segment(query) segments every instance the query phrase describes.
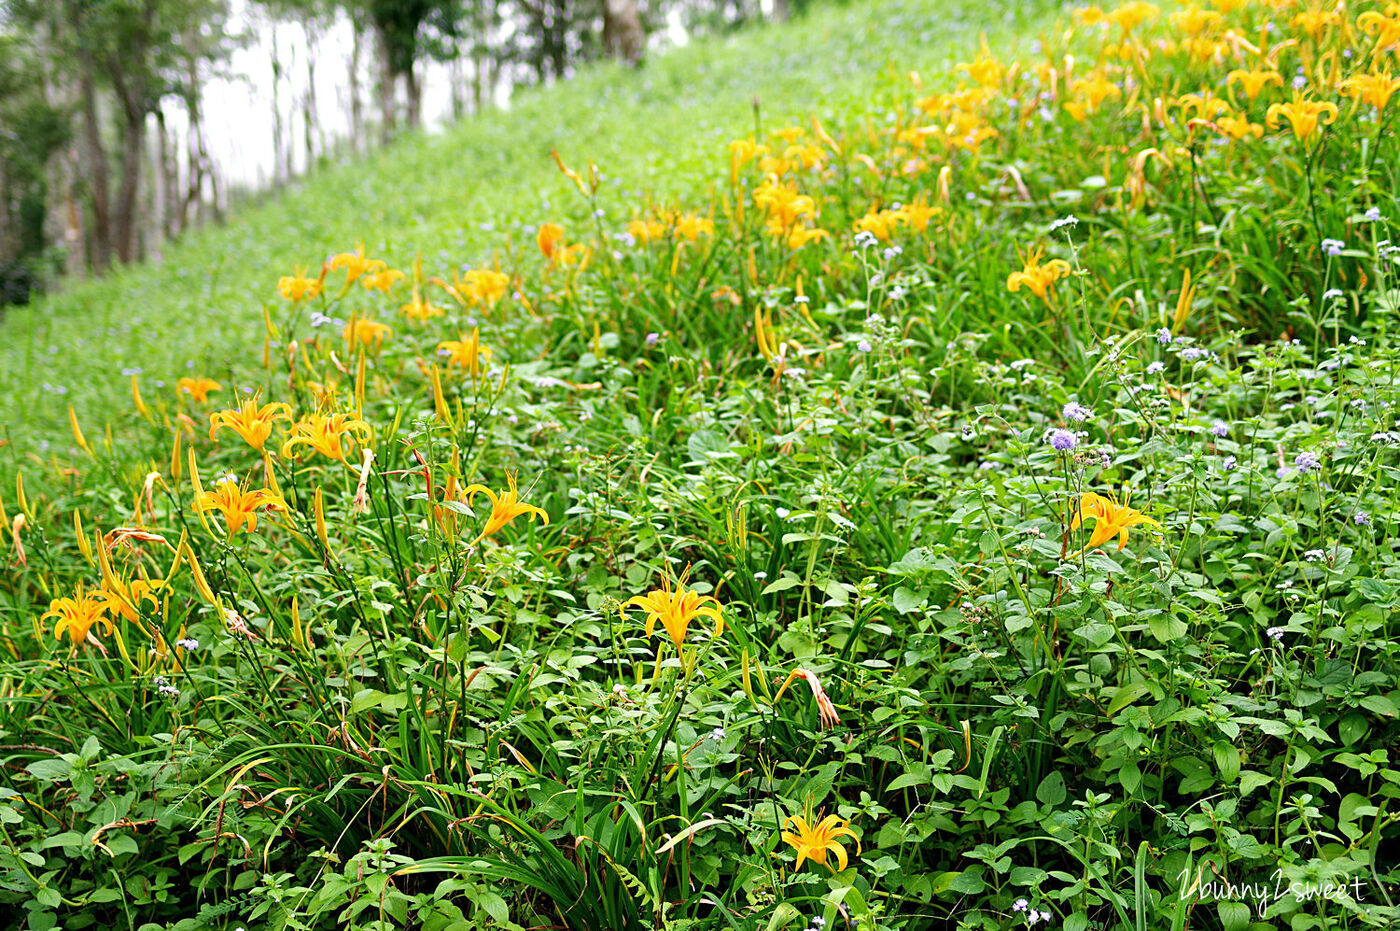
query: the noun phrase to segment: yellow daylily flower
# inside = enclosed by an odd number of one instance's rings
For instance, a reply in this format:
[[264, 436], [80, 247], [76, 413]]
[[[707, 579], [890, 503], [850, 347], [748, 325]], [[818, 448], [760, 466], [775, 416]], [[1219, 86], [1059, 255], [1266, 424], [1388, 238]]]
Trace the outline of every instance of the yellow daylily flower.
[[406, 277], [402, 271], [389, 268], [383, 268], [378, 270], [372, 270], [365, 273], [359, 278], [361, 285], [367, 290], [377, 290], [384, 294], [388, 293], [396, 282]]
[[1390, 3], [1383, 14], [1374, 10], [1363, 12], [1357, 18], [1357, 24], [1365, 34], [1376, 36], [1376, 51], [1386, 50], [1400, 43], [1400, 3]]
[[470, 545], [475, 545], [487, 537], [497, 533], [517, 517], [526, 514], [540, 518], [546, 526], [549, 522], [549, 515], [542, 509], [535, 506], [523, 504], [518, 501], [517, 479], [514, 472], [507, 473], [508, 489], [499, 495], [482, 484], [472, 484], [463, 489], [462, 494], [469, 506], [477, 493], [486, 494], [492, 505], [492, 511], [481, 533]]
[[258, 510], [267, 509], [284, 512], [289, 508], [280, 496], [266, 488], [252, 490], [244, 487], [231, 477], [226, 477], [215, 484], [212, 490], [205, 490], [196, 498], [195, 507], [201, 511], [218, 510], [223, 515], [229, 539], [246, 524], [250, 532], [256, 530]]
[[769, 177], [754, 190], [752, 197], [755, 204], [763, 208], [770, 218], [778, 220], [784, 229], [790, 228], [802, 217], [815, 217], [816, 213], [815, 203], [811, 196], [800, 194], [794, 185], [779, 183], [775, 177]]
[[712, 237], [714, 233], [714, 225], [711, 219], [700, 217], [693, 213], [687, 213], [677, 217], [674, 224], [674, 228], [677, 236], [689, 242], [696, 242], [700, 236], [707, 236]]
[[860, 842], [854, 831], [850, 829], [849, 822], [834, 814], [825, 817], [814, 826], [809, 824], [805, 817], [793, 814], [785, 821], [783, 827], [793, 825], [795, 832], [782, 831], [781, 839], [794, 848], [797, 854], [796, 869], [800, 869], [805, 860], [809, 860], [831, 868], [827, 861], [828, 854], [834, 854], [838, 863], [834, 873], [847, 869], [848, 855], [839, 838], [848, 837], [855, 839], [858, 855], [860, 851]]
[[136, 578], [126, 581], [115, 578], [107, 578], [100, 593], [105, 599], [109, 610], [114, 616], [119, 614], [134, 623], [138, 622], [141, 602], [147, 602], [158, 607], [159, 601], [158, 595], [165, 586], [165, 580]]
[[1343, 94], [1374, 107], [1378, 111], [1384, 110], [1391, 98], [1400, 87], [1400, 78], [1394, 78], [1387, 72], [1374, 72], [1356, 75], [1344, 81], [1340, 89]]
[[1270, 106], [1266, 113], [1266, 122], [1270, 128], [1277, 128], [1280, 124], [1280, 117], [1287, 119], [1296, 138], [1306, 141], [1317, 131], [1320, 122], [1324, 125], [1330, 125], [1338, 117], [1338, 108], [1332, 102], [1320, 102], [1309, 100], [1301, 93], [1295, 91], [1293, 100], [1288, 103], [1276, 103]]
[[256, 450], [262, 451], [277, 420], [291, 420], [291, 408], [283, 402], [274, 402], [259, 406], [255, 397], [243, 401], [238, 410], [229, 409], [210, 413], [210, 439], [213, 440], [218, 432], [225, 428], [230, 428]]
[[357, 318], [347, 323], [344, 332], [344, 340], [349, 346], [362, 345], [376, 350], [381, 347], [385, 339], [393, 335], [393, 330], [388, 325], [371, 320]]
[[679, 652], [687, 637], [690, 624], [696, 617], [707, 617], [715, 621], [714, 637], [722, 635], [724, 628], [721, 604], [712, 596], [703, 596], [685, 587], [683, 577], [672, 591], [668, 578], [663, 577], [661, 588], [653, 590], [644, 596], [635, 596], [627, 601], [623, 607], [640, 607], [647, 613], [645, 631], [647, 637], [651, 637], [659, 620]]
[[1162, 525], [1157, 521], [1126, 505], [1120, 505], [1110, 497], [1090, 492], [1081, 495], [1070, 529], [1077, 530], [1086, 518], [1095, 520], [1095, 526], [1088, 543], [1081, 552], [1100, 546], [1115, 535], [1119, 537], [1118, 549], [1122, 550], [1127, 545], [1129, 528], [1146, 523], [1161, 530]]
[[1294, 14], [1289, 25], [1294, 29], [1305, 33], [1315, 42], [1320, 41], [1324, 30], [1341, 25], [1341, 19], [1338, 13], [1331, 10], [1311, 9]]
[[59, 618], [54, 630], [54, 635], [58, 640], [67, 635], [74, 649], [88, 641], [102, 648], [90, 631], [96, 625], [108, 636], [112, 631], [112, 625], [105, 615], [109, 608], [109, 600], [101, 589], [89, 591], [80, 583], [73, 598], [57, 598], [51, 601], [49, 609], [41, 616], [41, 620], [53, 617]]
[[321, 276], [317, 278], [311, 278], [306, 276], [302, 267], [298, 267], [291, 276], [282, 276], [278, 282], [277, 289], [280, 296], [286, 301], [297, 302], [318, 296], [321, 292], [326, 269], [323, 265]]
[[1010, 274], [1007, 279], [1007, 290], [1013, 293], [1024, 287], [1031, 291], [1034, 295], [1049, 303], [1053, 296], [1053, 286], [1055, 282], [1069, 276], [1072, 270], [1068, 262], [1061, 259], [1053, 259], [1041, 265], [1043, 247], [1038, 247], [1029, 251], [1024, 257], [1022, 270]]
[[1236, 69], [1229, 72], [1227, 76], [1227, 85], [1240, 84], [1249, 100], [1253, 102], [1268, 85], [1283, 87], [1283, 77], [1275, 70], [1258, 69], [1252, 70]]
[[329, 414], [314, 413], [293, 425], [292, 434], [283, 444], [281, 451], [282, 457], [290, 457], [293, 450], [298, 446], [309, 446], [315, 451], [333, 459], [344, 461], [357, 442], [365, 443], [372, 433], [371, 427], [365, 422], [341, 413]]
[[195, 378], [183, 377], [177, 381], [176, 387], [178, 392], [188, 393], [197, 403], [206, 403], [210, 392], [223, 389], [221, 383], [206, 377]]
[[1129, 2], [1106, 14], [1106, 19], [1115, 23], [1122, 29], [1125, 35], [1132, 32], [1137, 26], [1146, 21], [1154, 20], [1159, 12], [1159, 8], [1151, 3], [1141, 2]]
[[563, 242], [565, 233], [564, 229], [561, 225], [554, 223], [544, 223], [539, 227], [536, 239], [538, 248], [545, 258], [553, 260], [559, 245]]
[[479, 376], [481, 363], [490, 359], [492, 354], [491, 349], [480, 345], [479, 328], [474, 328], [470, 336], [464, 336], [458, 340], [449, 340], [438, 343], [438, 352], [448, 355], [450, 365], [457, 366], [467, 371], [474, 380]]
[[364, 246], [362, 242], [357, 244], [356, 250], [352, 253], [348, 252], [337, 254], [331, 258], [328, 264], [329, 270], [334, 271], [342, 269], [346, 270], [346, 285], [351, 284], [365, 274], [376, 274], [386, 269], [386, 263], [381, 260], [367, 258], [364, 254]]

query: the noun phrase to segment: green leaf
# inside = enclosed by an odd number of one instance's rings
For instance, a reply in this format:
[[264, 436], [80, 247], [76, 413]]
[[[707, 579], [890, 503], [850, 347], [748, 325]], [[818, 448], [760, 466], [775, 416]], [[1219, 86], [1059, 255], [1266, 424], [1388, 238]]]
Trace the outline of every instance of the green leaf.
[[893, 605], [898, 613], [907, 614], [921, 607], [927, 597], [927, 591], [916, 591], [900, 585], [895, 591], [893, 597]]
[[1066, 784], [1063, 776], [1057, 771], [1049, 774], [1041, 782], [1036, 791], [1036, 797], [1041, 803], [1051, 807], [1057, 806], [1063, 803], [1067, 796]]
[[1127, 683], [1115, 690], [1114, 695], [1107, 708], [1107, 715], [1111, 717], [1150, 691], [1147, 683], [1140, 679], [1136, 679], [1131, 682]]
[[1217, 902], [1217, 910], [1223, 931], [1243, 931], [1248, 925], [1250, 921], [1250, 909], [1246, 903], [1238, 902], [1223, 902]]
[[1217, 769], [1225, 783], [1232, 783], [1239, 777], [1241, 762], [1239, 751], [1234, 745], [1224, 740], [1217, 740], [1214, 745], [1213, 752]]

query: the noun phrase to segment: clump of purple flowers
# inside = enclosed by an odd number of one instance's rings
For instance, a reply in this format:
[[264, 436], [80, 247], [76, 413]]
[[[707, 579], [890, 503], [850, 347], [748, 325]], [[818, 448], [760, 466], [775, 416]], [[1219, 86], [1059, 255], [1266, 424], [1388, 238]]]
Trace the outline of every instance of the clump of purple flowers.
[[1229, 426], [1224, 421], [1216, 420], [1210, 429], [1211, 434], [1219, 438], [1224, 438], [1229, 436]]
[[1075, 449], [1078, 444], [1078, 439], [1074, 432], [1064, 429], [1056, 429], [1050, 435], [1048, 442], [1054, 449], [1060, 452], [1069, 452]]
[[1076, 401], [1069, 401], [1062, 409], [1062, 415], [1067, 421], [1083, 422], [1092, 417], [1092, 410]]
[[1300, 473], [1305, 474], [1320, 467], [1321, 462], [1316, 453], [1306, 451], [1298, 454], [1295, 458], [1294, 464], [1298, 469]]
[[1320, 244], [1321, 251], [1329, 256], [1335, 257], [1340, 255], [1345, 247], [1345, 242], [1335, 239], [1323, 239]]

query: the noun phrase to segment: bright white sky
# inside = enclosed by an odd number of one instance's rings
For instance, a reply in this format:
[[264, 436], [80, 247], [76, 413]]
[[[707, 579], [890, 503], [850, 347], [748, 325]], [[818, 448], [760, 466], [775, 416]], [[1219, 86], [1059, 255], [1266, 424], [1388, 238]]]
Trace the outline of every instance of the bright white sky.
[[[306, 159], [301, 109], [306, 87], [306, 32], [300, 24], [272, 22], [247, 0], [232, 0], [231, 33], [246, 35], [248, 42], [233, 54], [225, 75], [206, 82], [205, 90], [205, 131], [210, 150], [225, 186], [262, 189], [270, 183], [274, 162], [272, 47], [277, 41], [283, 70], [279, 104], [284, 115], [284, 130], [291, 138], [295, 172], [305, 171]], [[344, 139], [350, 132], [348, 73], [354, 35], [348, 18], [341, 13], [321, 37], [315, 46], [317, 120], [326, 140]], [[429, 130], [440, 129], [451, 117], [450, 72], [445, 64], [431, 62], [419, 67], [423, 78], [423, 119]], [[368, 117], [375, 113], [374, 48], [371, 36], [362, 37], [359, 92]], [[188, 122], [183, 107], [176, 101], [164, 103], [168, 128], [183, 154]], [[682, 45], [688, 40], [677, 10], [672, 12], [663, 41], [667, 45]], [[509, 87], [498, 88], [497, 104], [508, 104]]]

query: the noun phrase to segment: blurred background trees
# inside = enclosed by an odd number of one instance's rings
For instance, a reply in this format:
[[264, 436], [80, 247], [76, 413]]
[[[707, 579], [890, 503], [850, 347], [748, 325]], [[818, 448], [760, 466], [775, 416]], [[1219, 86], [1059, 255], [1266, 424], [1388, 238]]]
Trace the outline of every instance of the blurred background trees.
[[[581, 63], [608, 56], [641, 68], [648, 49], [764, 19], [784, 19], [797, 0], [0, 0], [0, 304], [25, 302], [31, 291], [66, 275], [101, 275], [113, 265], [159, 256], [160, 245], [193, 225], [219, 218], [232, 198], [276, 188], [329, 158], [351, 157], [408, 132], [507, 101], [511, 88], [566, 79]], [[241, 86], [257, 100], [259, 117], [229, 111], [229, 88]], [[228, 145], [229, 134], [268, 139], [258, 150]], [[424, 99], [430, 89], [437, 106], [430, 117]]]

